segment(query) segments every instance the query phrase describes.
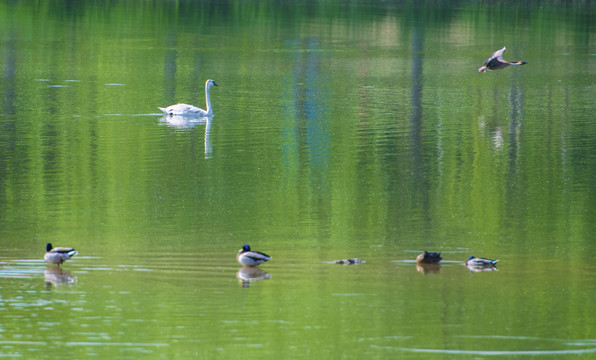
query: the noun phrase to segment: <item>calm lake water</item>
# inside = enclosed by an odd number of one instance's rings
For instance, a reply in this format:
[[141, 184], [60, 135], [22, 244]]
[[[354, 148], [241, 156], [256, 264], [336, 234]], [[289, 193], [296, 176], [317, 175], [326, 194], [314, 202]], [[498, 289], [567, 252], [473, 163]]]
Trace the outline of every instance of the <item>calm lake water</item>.
[[[0, 358], [54, 359], [596, 359], [596, 238], [596, 33], [591, 2], [445, 1], [428, 2], [326, 1], [269, 2], [241, 1], [138, 1], [82, 2], [41, 0], [0, 2]], [[158, 109], [181, 101], [204, 107], [204, 82], [213, 78], [220, 86], [212, 88], [213, 119], [163, 118]], [[271, 261], [252, 271], [240, 267], [234, 256], [244, 243], [273, 256]], [[75, 247], [80, 253], [60, 269], [42, 262], [46, 243]], [[492, 52], [506, 46], [505, 60], [525, 60], [529, 64], [486, 73], [476, 72]], [[471, 255], [500, 259], [496, 271], [470, 272], [463, 263]], [[417, 268], [414, 258], [423, 250], [442, 252], [444, 259], [440, 268]], [[356, 256], [367, 263], [342, 267], [332, 261]]]

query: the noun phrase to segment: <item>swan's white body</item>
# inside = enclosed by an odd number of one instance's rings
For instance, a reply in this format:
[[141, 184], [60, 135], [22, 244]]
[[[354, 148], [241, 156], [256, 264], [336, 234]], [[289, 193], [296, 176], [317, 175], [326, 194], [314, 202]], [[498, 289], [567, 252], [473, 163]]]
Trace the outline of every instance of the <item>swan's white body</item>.
[[169, 115], [177, 115], [200, 116], [209, 116], [213, 115], [210, 98], [210, 90], [211, 86], [218, 86], [214, 80], [208, 79], [205, 84], [206, 110], [196, 107], [192, 105], [181, 103], [170, 106], [166, 108], [158, 107], [164, 114]]

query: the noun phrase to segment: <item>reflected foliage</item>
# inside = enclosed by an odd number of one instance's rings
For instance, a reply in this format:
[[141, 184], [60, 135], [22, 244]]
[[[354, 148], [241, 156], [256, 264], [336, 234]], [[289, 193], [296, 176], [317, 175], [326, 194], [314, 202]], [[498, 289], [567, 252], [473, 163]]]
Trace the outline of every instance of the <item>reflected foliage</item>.
[[[8, 270], [0, 273], [6, 334], [37, 335], [47, 343], [69, 342], [76, 358], [94, 352], [111, 359], [137, 351], [173, 358], [253, 357], [242, 352], [243, 345], [259, 348], [259, 358], [343, 358], [345, 348], [364, 358], [428, 358], [420, 349], [500, 350], [504, 334], [524, 339], [506, 339], [508, 349], [569, 350], [565, 340], [586, 339], [581, 350], [592, 347], [594, 308], [593, 262], [596, 207], [596, 139], [594, 88], [594, 7], [587, 1], [49, 1], [0, 1], [0, 243], [8, 260], [41, 259], [40, 246], [55, 239], [78, 248], [81, 255], [67, 264], [69, 273], [59, 274], [30, 266], [15, 279]], [[205, 79], [217, 79], [213, 120], [161, 118], [156, 106], [178, 103], [202, 104]], [[247, 274], [234, 263], [235, 248], [246, 242], [276, 254], [265, 271]], [[528, 65], [478, 75], [477, 71], [490, 52], [505, 46]], [[501, 259], [498, 271], [471, 272], [464, 263], [470, 253]], [[442, 266], [417, 267], [413, 258], [426, 248], [442, 252]], [[336, 266], [327, 262], [357, 256], [367, 261], [361, 266]], [[477, 318], [486, 319], [488, 332], [476, 334]], [[3, 343], [20, 350], [39, 345]], [[97, 337], [111, 345], [98, 350]], [[48, 355], [63, 354], [54, 344]], [[56, 288], [44, 289], [42, 277]]]

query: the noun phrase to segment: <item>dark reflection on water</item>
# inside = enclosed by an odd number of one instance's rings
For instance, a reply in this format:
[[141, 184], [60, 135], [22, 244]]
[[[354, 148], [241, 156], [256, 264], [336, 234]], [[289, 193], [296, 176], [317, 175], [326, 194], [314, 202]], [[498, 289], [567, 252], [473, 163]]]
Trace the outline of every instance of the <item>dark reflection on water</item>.
[[5, 44], [3, 48], [4, 56], [3, 66], [4, 70], [2, 76], [5, 86], [3, 86], [3, 93], [5, 101], [3, 103], [3, 114], [14, 114], [16, 109], [14, 105], [15, 103], [17, 84], [16, 78], [17, 60], [16, 54], [17, 52], [17, 38], [14, 29], [9, 29], [6, 33], [4, 40]]
[[439, 273], [441, 268], [441, 264], [416, 264], [416, 269], [420, 272], [425, 275], [435, 273]]
[[412, 57], [411, 79], [412, 83], [410, 92], [411, 108], [412, 108], [410, 118], [411, 127], [410, 131], [412, 158], [412, 181], [414, 185], [412, 202], [416, 202], [421, 210], [420, 216], [425, 223], [429, 218], [429, 183], [428, 179], [429, 173], [424, 153], [425, 153], [423, 137], [423, 108], [422, 103], [423, 95], [424, 41], [424, 27], [421, 19], [415, 19], [411, 29], [412, 33], [411, 47]]

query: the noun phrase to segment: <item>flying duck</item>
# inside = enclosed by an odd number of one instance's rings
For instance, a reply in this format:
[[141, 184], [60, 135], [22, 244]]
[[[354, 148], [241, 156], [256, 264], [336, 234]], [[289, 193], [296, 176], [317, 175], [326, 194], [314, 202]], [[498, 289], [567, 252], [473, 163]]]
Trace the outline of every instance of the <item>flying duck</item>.
[[521, 65], [528, 64], [524, 61], [511, 62], [503, 60], [503, 55], [506, 50], [506, 47], [503, 48], [494, 52], [488, 60], [486, 60], [485, 65], [479, 68], [477, 72], [485, 72], [488, 70], [497, 70], [502, 69], [510, 65]]

